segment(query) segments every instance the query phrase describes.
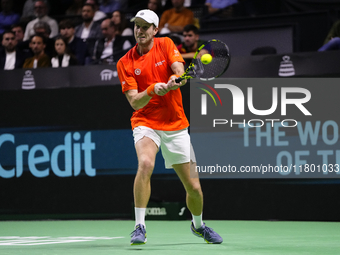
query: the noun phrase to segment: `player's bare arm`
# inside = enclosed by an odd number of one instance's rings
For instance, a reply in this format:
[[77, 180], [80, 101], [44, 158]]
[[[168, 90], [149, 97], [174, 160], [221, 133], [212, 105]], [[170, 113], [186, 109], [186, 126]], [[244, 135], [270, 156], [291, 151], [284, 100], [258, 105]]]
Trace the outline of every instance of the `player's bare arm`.
[[151, 97], [147, 95], [147, 91], [146, 90], [142, 92], [138, 93], [138, 90], [134, 89], [133, 89], [125, 92], [125, 95], [131, 106], [134, 110], [138, 110], [142, 108], [146, 105], [147, 105], [151, 98]]
[[[125, 92], [125, 94], [131, 106], [134, 110], [138, 110], [142, 108], [147, 105], [152, 97], [147, 94], [147, 89], [142, 92], [138, 93], [138, 90], [134, 89]], [[166, 83], [156, 83], [154, 87], [154, 91], [156, 95], [162, 96], [166, 94], [169, 90]]]
[[[171, 76], [167, 84], [167, 88], [170, 90], [174, 90], [186, 84], [186, 80], [182, 80], [180, 83], [176, 83], [176, 81], [175, 81], [177, 77], [175, 76]], [[181, 76], [184, 72], [184, 67], [183, 63], [179, 62], [174, 62], [171, 66], [171, 68], [174, 74]]]

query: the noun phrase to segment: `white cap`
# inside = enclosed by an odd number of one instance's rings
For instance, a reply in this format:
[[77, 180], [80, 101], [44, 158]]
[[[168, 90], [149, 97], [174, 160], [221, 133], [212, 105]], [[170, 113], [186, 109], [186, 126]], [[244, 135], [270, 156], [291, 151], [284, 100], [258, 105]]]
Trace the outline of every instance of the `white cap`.
[[156, 13], [151, 10], [145, 9], [143, 10], [141, 10], [136, 14], [137, 15], [130, 20], [131, 22], [135, 21], [136, 18], [140, 18], [144, 20], [150, 24], [154, 24], [157, 28], [159, 24], [159, 18]]

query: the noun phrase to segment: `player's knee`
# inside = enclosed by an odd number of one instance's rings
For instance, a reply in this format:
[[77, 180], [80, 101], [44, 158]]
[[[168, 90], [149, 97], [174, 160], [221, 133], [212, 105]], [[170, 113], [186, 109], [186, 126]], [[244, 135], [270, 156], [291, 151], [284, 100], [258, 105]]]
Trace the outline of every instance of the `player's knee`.
[[199, 183], [194, 183], [193, 184], [192, 183], [188, 189], [187, 188], [187, 192], [188, 192], [190, 196], [197, 197], [198, 197], [202, 196], [202, 192], [201, 187]]
[[139, 171], [141, 171], [147, 173], [151, 172], [152, 173], [154, 167], [154, 163], [155, 164], [153, 160], [152, 160], [147, 157], [142, 157], [144, 158], [139, 159]]

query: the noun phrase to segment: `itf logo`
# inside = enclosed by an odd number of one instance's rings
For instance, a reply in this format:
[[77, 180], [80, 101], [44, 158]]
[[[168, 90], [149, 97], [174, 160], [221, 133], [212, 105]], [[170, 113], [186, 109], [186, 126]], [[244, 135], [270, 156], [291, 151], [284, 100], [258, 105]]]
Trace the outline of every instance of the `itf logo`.
[[283, 61], [281, 61], [278, 75], [282, 77], [293, 76], [295, 75], [295, 71], [292, 60], [291, 62], [289, 56], [283, 56]]
[[113, 77], [117, 77], [118, 76], [117, 71], [113, 71], [109, 69], [104, 69], [100, 74], [102, 82], [103, 81], [110, 81]]
[[25, 76], [24, 74], [22, 85], [22, 89], [28, 90], [29, 89], [34, 89], [36, 86], [34, 77], [31, 70], [27, 70], [26, 72], [25, 70]]

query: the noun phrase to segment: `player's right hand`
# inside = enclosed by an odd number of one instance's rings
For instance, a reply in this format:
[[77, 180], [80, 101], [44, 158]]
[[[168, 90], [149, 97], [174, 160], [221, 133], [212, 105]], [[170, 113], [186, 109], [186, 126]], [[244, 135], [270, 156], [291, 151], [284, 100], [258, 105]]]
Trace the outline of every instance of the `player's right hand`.
[[176, 80], [178, 77], [179, 76], [173, 75], [169, 78], [169, 80], [167, 84], [167, 88], [170, 90], [174, 90], [178, 89], [178, 88], [186, 83], [186, 80], [182, 80], [181, 82], [177, 83]]

